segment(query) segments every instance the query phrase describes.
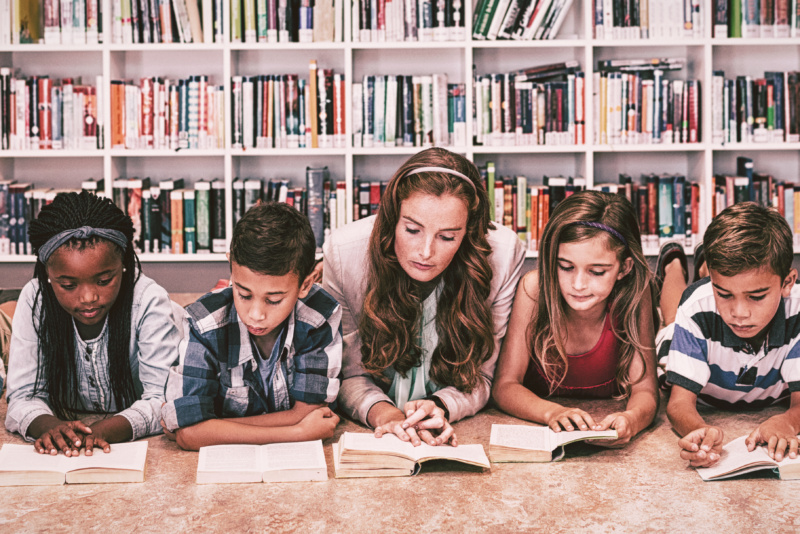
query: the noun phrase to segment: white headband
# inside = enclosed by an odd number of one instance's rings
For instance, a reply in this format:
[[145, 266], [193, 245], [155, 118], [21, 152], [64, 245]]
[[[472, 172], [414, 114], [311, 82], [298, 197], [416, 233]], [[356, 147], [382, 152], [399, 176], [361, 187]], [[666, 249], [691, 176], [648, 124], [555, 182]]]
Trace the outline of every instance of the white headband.
[[404, 175], [409, 176], [424, 172], [438, 172], [447, 174], [455, 176], [460, 178], [467, 183], [476, 191], [475, 183], [462, 173], [451, 169], [439, 167], [423, 167], [414, 169], [406, 174]]

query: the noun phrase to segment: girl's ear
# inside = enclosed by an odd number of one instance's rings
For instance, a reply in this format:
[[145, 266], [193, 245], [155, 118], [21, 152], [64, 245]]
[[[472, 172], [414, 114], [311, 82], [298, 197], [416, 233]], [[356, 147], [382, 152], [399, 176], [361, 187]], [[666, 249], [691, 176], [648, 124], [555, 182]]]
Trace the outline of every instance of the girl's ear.
[[633, 267], [633, 260], [630, 256], [623, 261], [623, 262], [619, 273], [616, 280], [620, 280], [626, 276], [630, 273]]

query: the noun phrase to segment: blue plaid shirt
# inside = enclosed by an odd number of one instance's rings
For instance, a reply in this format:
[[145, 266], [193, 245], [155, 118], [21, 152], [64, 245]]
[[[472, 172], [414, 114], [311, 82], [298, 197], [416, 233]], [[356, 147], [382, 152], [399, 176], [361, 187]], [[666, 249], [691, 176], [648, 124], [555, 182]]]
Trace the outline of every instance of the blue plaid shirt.
[[[259, 358], [245, 325], [238, 316], [234, 305], [232, 287], [207, 294], [187, 308], [179, 363], [171, 368], [166, 387], [166, 403], [162, 409], [162, 418], [170, 432], [208, 419], [241, 417], [288, 410], [296, 399], [310, 404], [333, 403], [338, 395], [342, 353], [341, 307], [328, 293], [315, 284], [308, 295], [298, 301], [283, 326], [272, 353]], [[258, 368], [262, 365], [271, 366], [266, 370]]]

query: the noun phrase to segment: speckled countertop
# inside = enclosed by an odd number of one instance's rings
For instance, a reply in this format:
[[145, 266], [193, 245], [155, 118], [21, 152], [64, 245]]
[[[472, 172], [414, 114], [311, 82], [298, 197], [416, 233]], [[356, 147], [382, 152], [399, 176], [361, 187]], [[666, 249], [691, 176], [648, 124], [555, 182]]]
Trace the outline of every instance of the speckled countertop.
[[[327, 482], [268, 484], [195, 485], [197, 454], [182, 451], [161, 435], [150, 439], [145, 483], [0, 488], [0, 532], [382, 532], [726, 532], [800, 532], [800, 482], [780, 481], [765, 471], [748, 478], [706, 483], [678, 456], [677, 439], [664, 415], [663, 404], [655, 423], [624, 450], [608, 450], [585, 444], [571, 445], [563, 462], [544, 464], [494, 464], [491, 472], [443, 471], [440, 466], [424, 469], [418, 477], [335, 480], [330, 445], [345, 431], [365, 431], [351, 420], [340, 423], [334, 439], [324, 442], [329, 478]], [[455, 425], [461, 443], [480, 443], [487, 447], [491, 423], [513, 423], [517, 420], [491, 409]], [[723, 427], [727, 441], [751, 431], [761, 421], [786, 407], [745, 414], [703, 413], [709, 422]], [[621, 408], [621, 402], [599, 401], [592, 413], [601, 416]], [[2, 431], [2, 443], [21, 443], [18, 437]], [[5, 419], [6, 403], [0, 401], [0, 416]]]

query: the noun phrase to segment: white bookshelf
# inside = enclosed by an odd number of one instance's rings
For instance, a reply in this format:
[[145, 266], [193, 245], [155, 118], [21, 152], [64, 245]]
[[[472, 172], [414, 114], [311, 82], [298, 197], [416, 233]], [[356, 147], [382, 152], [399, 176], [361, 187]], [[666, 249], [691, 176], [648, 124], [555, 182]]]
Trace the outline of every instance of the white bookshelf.
[[[375, 43], [349, 42], [350, 9], [345, 8], [345, 43], [246, 44], [242, 43], [166, 44], [34, 45], [0, 46], [0, 66], [20, 68], [24, 75], [50, 75], [54, 78], [102, 75], [106, 149], [90, 151], [0, 151], [0, 176], [34, 184], [38, 187], [76, 187], [84, 178], [104, 178], [109, 196], [115, 177], [149, 176], [155, 183], [168, 178], [184, 178], [188, 188], [199, 179], [222, 179], [226, 188], [226, 236], [232, 234], [231, 185], [235, 177], [289, 178], [294, 186], [304, 185], [305, 165], [327, 165], [334, 180], [346, 180], [348, 221], [352, 215], [353, 178], [388, 180], [401, 163], [421, 147], [354, 148], [352, 140], [351, 84], [366, 74], [426, 74], [446, 71], [449, 82], [467, 84], [467, 132], [472, 132], [472, 65], [478, 74], [507, 71], [566, 60], [578, 60], [585, 74], [586, 144], [579, 146], [467, 146], [447, 147], [482, 165], [493, 160], [499, 175], [526, 175], [531, 184], [540, 184], [543, 175], [582, 175], [588, 184], [617, 181], [619, 173], [626, 172], [637, 178], [643, 173], [678, 172], [703, 185], [701, 230], [708, 226], [711, 208], [710, 190], [715, 172], [734, 172], [737, 155], [753, 157], [756, 171], [772, 174], [776, 179], [794, 181], [800, 176], [800, 143], [778, 143], [718, 145], [711, 144], [711, 82], [713, 70], [725, 70], [727, 77], [747, 74], [760, 77], [767, 70], [800, 70], [800, 39], [712, 39], [710, 3], [704, 1], [705, 37], [696, 39], [598, 40], [592, 38], [592, 0], [575, 0], [557, 39], [546, 41], [484, 41]], [[316, 59], [320, 68], [330, 68], [345, 75], [347, 145], [343, 148], [307, 149], [231, 149], [231, 121], [225, 120], [225, 149], [167, 151], [110, 149], [110, 80], [151, 76], [181, 77], [207, 73], [213, 83], [225, 87], [226, 109], [230, 109], [230, 76], [294, 72], [307, 79], [310, 59]], [[688, 67], [667, 77], [701, 79], [702, 142], [694, 144], [650, 145], [599, 145], [593, 144], [592, 75], [600, 59], [685, 56]], [[167, 255], [141, 254], [143, 262], [187, 262], [224, 261], [224, 254]], [[33, 262], [31, 256], [0, 257], [0, 263]], [[104, 28], [110, 28], [110, 0], [103, 0]], [[473, 5], [467, 3], [465, 17], [469, 36]], [[646, 254], [658, 254], [648, 247]]]

